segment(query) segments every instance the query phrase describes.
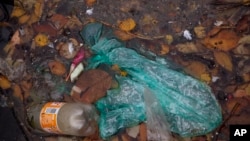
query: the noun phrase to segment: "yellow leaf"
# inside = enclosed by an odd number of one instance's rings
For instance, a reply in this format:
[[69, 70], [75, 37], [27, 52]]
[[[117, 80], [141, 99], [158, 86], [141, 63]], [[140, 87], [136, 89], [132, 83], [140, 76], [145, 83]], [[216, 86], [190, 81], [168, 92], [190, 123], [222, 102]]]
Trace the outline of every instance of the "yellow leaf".
[[165, 38], [168, 44], [170, 45], [173, 41], [173, 36], [171, 35], [166, 35]]
[[115, 64], [110, 68], [114, 71], [119, 72], [120, 70], [119, 66], [116, 64]]
[[128, 73], [126, 71], [122, 71], [121, 70], [120, 75], [126, 77]]
[[36, 34], [35, 41], [36, 45], [41, 47], [45, 46], [49, 43], [48, 36], [44, 34], [40, 33], [37, 35]]
[[135, 21], [131, 18], [127, 18], [129, 19], [126, 19], [120, 22], [119, 25], [118, 25], [121, 30], [126, 31], [130, 31], [134, 29], [136, 25]]
[[0, 87], [3, 89], [7, 89], [11, 87], [11, 83], [10, 82], [5, 76], [1, 75], [0, 76]]
[[43, 10], [43, 4], [39, 2], [36, 2], [34, 6], [34, 13], [37, 17], [41, 17]]
[[200, 78], [203, 82], [204, 81], [208, 83], [211, 82], [211, 76], [207, 73], [203, 73], [205, 74], [201, 74]]
[[232, 71], [233, 67], [232, 60], [230, 56], [226, 53], [221, 51], [215, 51], [214, 54], [215, 59], [218, 64], [224, 68], [229, 71]]

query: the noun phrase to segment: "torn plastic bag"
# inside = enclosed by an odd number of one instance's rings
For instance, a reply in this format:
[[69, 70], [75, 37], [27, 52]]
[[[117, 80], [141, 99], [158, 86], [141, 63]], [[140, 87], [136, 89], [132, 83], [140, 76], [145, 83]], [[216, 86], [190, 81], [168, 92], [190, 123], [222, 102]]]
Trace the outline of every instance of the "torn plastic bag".
[[150, 89], [146, 88], [145, 89], [144, 93], [144, 97], [146, 112], [147, 119], [146, 123], [147, 129], [147, 140], [150, 141], [172, 141], [172, 137], [170, 133], [169, 126], [166, 116], [165, 117], [164, 112], [160, 104], [156, 98], [154, 94], [151, 93]]
[[[220, 107], [209, 87], [204, 83], [190, 76], [170, 68], [172, 63], [167, 60], [163, 63], [159, 61], [150, 60], [139, 54], [133, 50], [125, 47], [125, 44], [115, 37], [112, 33], [112, 29], [108, 28], [100, 23], [90, 23], [84, 27], [80, 34], [87, 45], [89, 45], [95, 55], [89, 59], [88, 65], [88, 69], [95, 68], [102, 63], [111, 65], [116, 64], [123, 70], [127, 72], [128, 76], [118, 80], [121, 88], [108, 91], [108, 95], [100, 100], [96, 104], [101, 116], [101, 120], [99, 124], [101, 136], [104, 138], [108, 137], [115, 133], [121, 128], [134, 126], [142, 121], [146, 120], [146, 112], [144, 100], [142, 99], [145, 87], [147, 87], [156, 98], [163, 110], [171, 131], [185, 137], [201, 135], [205, 134], [211, 131], [220, 124], [222, 119]], [[126, 82], [130, 84], [124, 84]]]

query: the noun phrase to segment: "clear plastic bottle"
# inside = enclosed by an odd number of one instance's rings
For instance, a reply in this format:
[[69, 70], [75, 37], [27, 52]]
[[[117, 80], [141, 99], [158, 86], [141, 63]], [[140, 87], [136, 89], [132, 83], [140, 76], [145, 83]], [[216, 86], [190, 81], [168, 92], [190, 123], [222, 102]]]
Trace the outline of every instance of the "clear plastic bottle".
[[41, 133], [44, 132], [58, 134], [70, 135], [79, 136], [88, 136], [94, 134], [97, 130], [98, 126], [97, 125], [98, 115], [96, 110], [95, 107], [89, 104], [79, 103], [75, 103], [53, 102], [49, 102], [44, 104], [33, 106], [27, 110], [28, 119], [32, 126], [35, 130]]

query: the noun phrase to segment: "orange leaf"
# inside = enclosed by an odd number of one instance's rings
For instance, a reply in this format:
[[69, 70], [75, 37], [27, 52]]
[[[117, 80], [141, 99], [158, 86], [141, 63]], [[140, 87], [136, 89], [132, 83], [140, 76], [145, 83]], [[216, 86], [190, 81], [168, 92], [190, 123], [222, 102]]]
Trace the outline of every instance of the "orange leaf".
[[65, 74], [66, 72], [66, 68], [64, 64], [62, 62], [58, 61], [51, 61], [51, 63], [50, 61], [48, 65], [50, 69], [50, 70], [53, 74], [61, 76]]
[[168, 45], [164, 44], [162, 44], [161, 47], [160, 55], [165, 55], [169, 53], [170, 49], [170, 47]]
[[135, 36], [133, 34], [129, 34], [126, 32], [119, 30], [115, 30], [114, 33], [119, 39], [123, 41], [127, 41], [133, 39]]
[[85, 1], [87, 6], [91, 7], [92, 6], [96, 3], [96, 0], [87, 0]]
[[134, 29], [136, 25], [135, 21], [131, 18], [127, 18], [129, 19], [126, 19], [120, 22], [119, 25], [118, 25], [121, 30], [126, 31], [130, 31]]
[[239, 38], [235, 32], [231, 30], [223, 30], [219, 32], [219, 31], [216, 32], [212, 30], [212, 33], [208, 33], [208, 35], [203, 41], [203, 42], [207, 48], [214, 49], [218, 49], [224, 51], [228, 51], [233, 49], [236, 48], [239, 40]]
[[3, 89], [7, 89], [11, 87], [11, 84], [10, 81], [7, 79], [8, 78], [2, 75], [0, 75], [0, 87]]
[[219, 51], [215, 51], [214, 54], [215, 59], [218, 64], [224, 68], [229, 71], [232, 71], [233, 69], [232, 59], [231, 58], [227, 53]]

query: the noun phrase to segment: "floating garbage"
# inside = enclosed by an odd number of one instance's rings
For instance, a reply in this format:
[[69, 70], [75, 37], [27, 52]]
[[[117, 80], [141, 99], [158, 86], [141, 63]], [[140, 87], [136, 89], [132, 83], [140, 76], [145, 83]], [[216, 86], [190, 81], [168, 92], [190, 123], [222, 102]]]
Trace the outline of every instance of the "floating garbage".
[[97, 123], [98, 119], [98, 115], [96, 110], [94, 106], [88, 104], [80, 103], [75, 103], [53, 102], [49, 102], [47, 103], [34, 106], [33, 106], [29, 108], [27, 113], [29, 121], [33, 128], [35, 128], [37, 132], [44, 133], [44, 132], [56, 134], [72, 135], [77, 136], [87, 136], [92, 135], [96, 132], [98, 128]]
[[[163, 61], [159, 58], [155, 60], [151, 60], [139, 54], [135, 51], [125, 47], [125, 44], [115, 37], [111, 29], [99, 23], [90, 23], [84, 27], [84, 28], [80, 33], [84, 41], [91, 49], [94, 55], [93, 57], [88, 60], [88, 65], [86, 69], [92, 69], [97, 67], [101, 64], [106, 64], [111, 66], [116, 64], [123, 70], [127, 72], [126, 77], [116, 76], [119, 86], [118, 88], [109, 90], [107, 92], [107, 96], [97, 101], [95, 104], [100, 113], [100, 120], [99, 124], [100, 132], [102, 138], [108, 138], [114, 134], [120, 129], [137, 125], [142, 122], [152, 121], [152, 114], [148, 113], [151, 111], [148, 106], [155, 107], [160, 107], [161, 109], [157, 109], [152, 113], [155, 114], [162, 113], [163, 118], [159, 117], [154, 119], [167, 119], [160, 122], [165, 125], [159, 128], [167, 129], [184, 137], [196, 136], [206, 134], [220, 125], [222, 120], [221, 109], [214, 96], [210, 88], [204, 83], [182, 72], [173, 69], [173, 63], [167, 59]], [[148, 95], [155, 97], [155, 100], [147, 100]], [[152, 123], [150, 125], [156, 125], [160, 123]]]

